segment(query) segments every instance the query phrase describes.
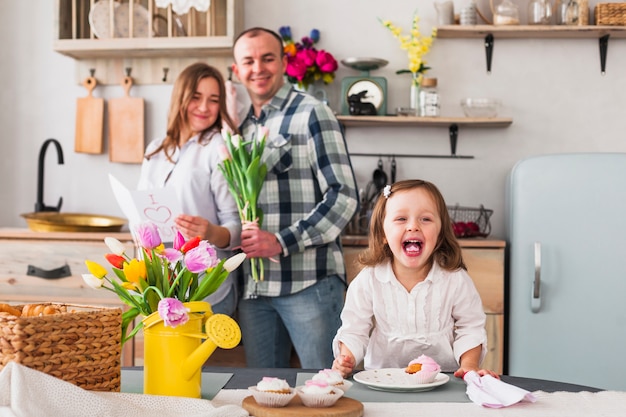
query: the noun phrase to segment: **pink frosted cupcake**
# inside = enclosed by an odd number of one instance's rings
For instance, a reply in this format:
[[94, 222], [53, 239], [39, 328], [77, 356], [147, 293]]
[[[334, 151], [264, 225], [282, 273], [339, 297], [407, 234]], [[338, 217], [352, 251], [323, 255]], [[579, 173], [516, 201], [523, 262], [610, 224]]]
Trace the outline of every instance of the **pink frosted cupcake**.
[[248, 388], [259, 405], [270, 407], [284, 407], [291, 401], [296, 394], [295, 390], [289, 386], [286, 380], [273, 377], [262, 377], [264, 378], [255, 385]]
[[422, 354], [416, 359], [412, 360], [405, 369], [408, 381], [417, 384], [425, 384], [433, 382], [441, 370], [440, 366], [431, 358]]
[[325, 369], [320, 371], [312, 377], [312, 380], [321, 380], [326, 382], [333, 387], [338, 388], [345, 392], [353, 385], [350, 381], [344, 379], [340, 372], [330, 369]]
[[325, 407], [329, 407], [335, 404], [344, 393], [341, 389], [334, 388], [325, 381], [321, 380], [307, 380], [304, 386], [301, 386], [296, 389], [299, 396], [306, 407], [314, 407], [318, 408]]

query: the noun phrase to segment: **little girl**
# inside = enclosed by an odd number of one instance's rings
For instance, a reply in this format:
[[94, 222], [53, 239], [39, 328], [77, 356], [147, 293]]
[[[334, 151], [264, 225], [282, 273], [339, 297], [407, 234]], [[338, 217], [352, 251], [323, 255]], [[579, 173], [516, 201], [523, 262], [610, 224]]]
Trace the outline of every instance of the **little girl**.
[[480, 368], [480, 364], [486, 353], [485, 315], [480, 297], [465, 268], [460, 247], [455, 237], [444, 199], [434, 184], [420, 180], [405, 180], [385, 187], [374, 208], [370, 223], [369, 248], [358, 258], [364, 268], [349, 285], [341, 317], [342, 324], [333, 341], [334, 361], [332, 366], [346, 377], [362, 359], [366, 369], [403, 368], [413, 359], [424, 353], [438, 362], [444, 372], [452, 372], [459, 378], [472, 369], [482, 375], [498, 376], [494, 372]]

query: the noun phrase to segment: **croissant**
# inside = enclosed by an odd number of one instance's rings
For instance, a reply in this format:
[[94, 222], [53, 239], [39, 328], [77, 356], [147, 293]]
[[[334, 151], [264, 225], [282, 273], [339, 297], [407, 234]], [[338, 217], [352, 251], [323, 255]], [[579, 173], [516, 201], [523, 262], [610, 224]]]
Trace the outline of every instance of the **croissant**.
[[0, 303], [0, 312], [5, 312], [18, 317], [21, 316], [21, 311], [18, 309], [8, 304]]

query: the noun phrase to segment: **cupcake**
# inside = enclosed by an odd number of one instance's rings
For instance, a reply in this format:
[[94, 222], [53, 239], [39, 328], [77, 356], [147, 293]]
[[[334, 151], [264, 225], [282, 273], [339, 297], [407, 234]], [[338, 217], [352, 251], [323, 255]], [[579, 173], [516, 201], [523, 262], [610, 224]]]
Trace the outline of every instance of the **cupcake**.
[[335, 404], [344, 393], [342, 390], [333, 387], [325, 381], [317, 379], [319, 380], [309, 380], [305, 382], [305, 385], [297, 388], [297, 392], [303, 403], [306, 407], [314, 407], [318, 408], [325, 407], [329, 407]]
[[270, 407], [284, 407], [291, 401], [296, 394], [295, 390], [290, 387], [286, 381], [286, 380], [273, 377], [262, 377], [264, 378], [255, 385], [248, 388], [259, 405]]
[[335, 370], [329, 369], [320, 370], [320, 371], [312, 377], [312, 380], [321, 380], [326, 382], [333, 387], [338, 388], [345, 392], [352, 386], [351, 382], [344, 379], [341, 373]]
[[425, 384], [433, 382], [441, 370], [440, 366], [432, 358], [422, 355], [411, 361], [405, 369], [408, 381], [417, 384]]

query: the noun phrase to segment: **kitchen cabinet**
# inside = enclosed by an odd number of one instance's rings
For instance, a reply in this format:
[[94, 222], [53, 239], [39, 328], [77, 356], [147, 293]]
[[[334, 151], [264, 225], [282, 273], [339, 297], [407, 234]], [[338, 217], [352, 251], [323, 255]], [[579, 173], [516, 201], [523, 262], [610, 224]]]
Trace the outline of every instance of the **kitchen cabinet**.
[[608, 43], [609, 38], [626, 39], [626, 26], [600, 26], [596, 25], [582, 26], [554, 25], [501, 25], [497, 26], [491, 25], [448, 25], [437, 28], [437, 37], [442, 39], [449, 38], [484, 38], [487, 60], [487, 71], [491, 72], [491, 62], [495, 38], [508, 39], [557, 39], [599, 39], [601, 73], [605, 74]]
[[[484, 310], [487, 316], [486, 325], [488, 340], [488, 351], [482, 366], [502, 374], [503, 370], [505, 306], [504, 297], [505, 267], [505, 241], [486, 239], [459, 239], [465, 263], [468, 271], [481, 297]], [[348, 283], [357, 275], [361, 268], [357, 263], [358, 256], [367, 246], [367, 236], [346, 236], [342, 238]]]
[[511, 118], [504, 118], [500, 117], [490, 118], [446, 117], [427, 117], [405, 116], [343, 116], [339, 115], [336, 119], [345, 127], [448, 127], [451, 154], [447, 155], [397, 154], [375, 153], [377, 154], [355, 153], [351, 152], [350, 156], [366, 156], [406, 158], [449, 158], [470, 159], [474, 156], [456, 155], [456, 149], [458, 138], [458, 131], [460, 127], [467, 128], [502, 128], [510, 126], [513, 122]]
[[113, 3], [106, 1], [56, 0], [53, 50], [76, 59], [78, 82], [82, 81], [92, 70], [99, 84], [120, 84], [129, 68], [136, 84], [154, 84], [171, 83], [182, 69], [194, 61], [203, 60], [219, 68], [227, 68], [231, 61], [231, 49], [235, 38], [243, 28], [243, 0], [212, 0], [208, 12], [200, 12], [192, 8], [186, 15], [177, 16], [170, 8], [157, 8], [154, 0], [124, 0]]
[[[86, 285], [82, 278], [82, 273], [88, 273], [84, 260], [89, 259], [107, 265], [104, 255], [108, 250], [104, 242], [105, 236], [112, 236], [124, 243], [130, 252], [134, 246], [130, 233], [75, 233], [53, 232], [35, 232], [25, 229], [12, 229], [2, 228], [0, 232], [0, 302], [12, 304], [24, 304], [50, 302], [108, 307], [125, 307], [115, 293], [105, 290], [96, 290]], [[57, 278], [46, 278], [30, 275], [32, 267], [45, 271], [61, 269], [69, 272], [69, 276]], [[135, 359], [133, 354], [135, 347], [134, 342], [124, 344], [122, 356], [122, 365], [132, 365]]]

